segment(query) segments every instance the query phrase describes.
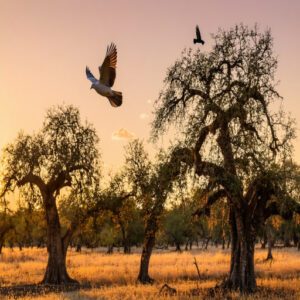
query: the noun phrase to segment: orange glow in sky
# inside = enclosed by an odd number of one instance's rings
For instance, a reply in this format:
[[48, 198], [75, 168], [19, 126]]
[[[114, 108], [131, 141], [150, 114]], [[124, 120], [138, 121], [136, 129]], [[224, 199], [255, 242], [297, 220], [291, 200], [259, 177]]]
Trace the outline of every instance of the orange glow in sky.
[[[251, 0], [191, 0], [187, 1], [171, 0], [158, 1], [134, 0], [105, 1], [99, 0], [80, 1], [76, 0], [0, 0], [0, 147], [13, 140], [21, 129], [29, 133], [41, 129], [46, 109], [53, 105], [65, 103], [79, 107], [82, 117], [94, 125], [101, 140], [100, 144], [102, 159], [107, 167], [118, 167], [122, 163], [124, 154], [123, 147], [127, 141], [126, 137], [135, 136], [147, 140], [149, 136], [152, 106], [162, 87], [167, 68], [175, 61], [185, 47], [200, 47], [193, 44], [195, 25], [199, 24], [205, 44], [201, 49], [208, 52], [211, 42], [210, 33], [214, 33], [219, 27], [228, 28], [240, 22], [251, 26], [257, 23], [262, 30], [271, 27], [274, 40], [274, 51], [278, 55], [279, 65], [277, 77], [280, 82], [278, 89], [283, 97], [285, 110], [290, 111], [300, 124], [299, 76], [300, 64], [299, 56], [300, 50], [299, 30], [300, 26], [300, 1], [296, 0], [283, 1], [279, 0], [267, 0], [263, 1]], [[110, 106], [107, 100], [96, 94], [94, 90], [90, 90], [90, 84], [85, 75], [86, 64], [98, 78], [98, 65], [102, 63], [107, 45], [112, 41], [116, 43], [118, 52], [117, 74], [114, 89], [123, 92], [123, 105], [117, 109]], [[295, 144], [295, 158], [300, 163], [300, 144], [298, 139]], [[118, 136], [120, 132], [124, 139]]]

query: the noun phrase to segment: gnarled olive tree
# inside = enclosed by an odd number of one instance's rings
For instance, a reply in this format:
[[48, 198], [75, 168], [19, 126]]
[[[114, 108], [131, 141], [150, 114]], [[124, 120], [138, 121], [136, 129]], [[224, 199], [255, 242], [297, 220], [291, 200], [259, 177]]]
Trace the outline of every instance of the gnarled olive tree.
[[269, 215], [281, 212], [275, 197], [279, 189], [276, 173], [272, 171], [272, 165], [280, 159], [281, 151], [288, 155], [291, 148], [290, 142], [294, 135], [294, 124], [276, 104], [281, 98], [275, 88], [276, 84], [274, 77], [277, 66], [277, 60], [273, 53], [273, 43], [270, 31], [260, 33], [257, 28], [250, 29], [246, 26], [240, 25], [227, 31], [221, 30], [214, 36], [212, 49], [207, 53], [203, 53], [202, 48], [195, 51], [185, 51], [180, 59], [168, 70], [165, 87], [156, 103], [155, 119], [153, 123], [153, 134], [154, 138], [166, 130], [168, 125], [173, 125], [179, 129], [182, 134], [182, 145], [177, 150], [185, 154], [185, 162], [194, 167], [196, 174], [208, 182], [208, 202], [205, 208], [207, 212], [213, 203], [225, 197], [230, 209], [230, 220], [232, 249], [230, 271], [226, 286], [244, 292], [253, 292], [256, 288], [256, 281], [254, 271], [254, 252], [255, 240], [258, 229]]
[[20, 133], [15, 141], [7, 146], [4, 150], [3, 173], [2, 180], [4, 189], [2, 193], [13, 191], [18, 187], [21, 189], [31, 185], [33, 190], [38, 190], [45, 213], [47, 224], [47, 238], [48, 260], [46, 271], [42, 283], [49, 284], [58, 284], [75, 283], [77, 282], [69, 277], [66, 267], [66, 255], [71, 231], [69, 230], [62, 236], [59, 214], [58, 215], [57, 198], [61, 191], [66, 187], [72, 190], [81, 190], [83, 186], [91, 184], [99, 169], [98, 162], [98, 153], [97, 146], [98, 138], [94, 129], [90, 124], [86, 123], [82, 124], [80, 119], [79, 110], [71, 106], [58, 106], [48, 110], [42, 129], [38, 133], [31, 135]]

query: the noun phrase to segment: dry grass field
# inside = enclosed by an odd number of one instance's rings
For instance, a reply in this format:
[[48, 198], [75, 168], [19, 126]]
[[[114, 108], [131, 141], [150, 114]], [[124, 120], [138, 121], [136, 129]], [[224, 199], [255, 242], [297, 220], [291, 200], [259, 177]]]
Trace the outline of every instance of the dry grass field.
[[[121, 300], [134, 299], [208, 299], [213, 297], [207, 294], [208, 288], [213, 287], [227, 274], [229, 266], [229, 252], [218, 249], [211, 249], [207, 251], [196, 250], [180, 253], [170, 252], [154, 252], [151, 261], [150, 273], [156, 280], [156, 284], [144, 286], [135, 283], [139, 265], [140, 253], [135, 253], [127, 255], [117, 253], [110, 255], [98, 252], [84, 251], [80, 253], [69, 251], [67, 260], [68, 268], [70, 275], [80, 281], [81, 284], [91, 285], [91, 288], [73, 292], [53, 293], [36, 296], [26, 296], [21, 299], [65, 300], [86, 299], [86, 300], [103, 299]], [[258, 249], [255, 257], [258, 280], [259, 290], [255, 296], [243, 297], [234, 292], [226, 295], [216, 294], [213, 299], [300, 299], [300, 252], [293, 249], [275, 249], [273, 253], [274, 259], [271, 263], [264, 261], [266, 251]], [[17, 250], [4, 249], [3, 253], [0, 258], [0, 283], [2, 287], [7, 286], [38, 283], [42, 278], [47, 258], [45, 249], [25, 249], [21, 251]], [[177, 296], [158, 295], [160, 288], [165, 282], [177, 290]], [[201, 274], [201, 280], [199, 280], [194, 263], [194, 256], [197, 259]], [[1, 299], [8, 299], [13, 297], [8, 296]]]

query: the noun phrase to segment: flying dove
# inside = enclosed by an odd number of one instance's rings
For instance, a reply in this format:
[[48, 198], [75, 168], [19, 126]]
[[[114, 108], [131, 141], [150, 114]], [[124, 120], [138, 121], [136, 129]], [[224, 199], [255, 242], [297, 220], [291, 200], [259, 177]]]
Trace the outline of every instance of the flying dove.
[[107, 48], [106, 55], [101, 67], [99, 66], [100, 79], [98, 81], [91, 72], [87, 66], [86, 69], [86, 75], [88, 79], [92, 82], [91, 89], [95, 89], [96, 92], [102, 96], [107, 97], [113, 107], [119, 107], [122, 103], [122, 93], [111, 89], [114, 83], [116, 75], [117, 51], [115, 43], [111, 43]]
[[196, 39], [192, 40], [194, 41], [194, 44], [199, 43], [201, 43], [203, 46], [205, 42], [202, 40], [198, 24], [196, 27]]

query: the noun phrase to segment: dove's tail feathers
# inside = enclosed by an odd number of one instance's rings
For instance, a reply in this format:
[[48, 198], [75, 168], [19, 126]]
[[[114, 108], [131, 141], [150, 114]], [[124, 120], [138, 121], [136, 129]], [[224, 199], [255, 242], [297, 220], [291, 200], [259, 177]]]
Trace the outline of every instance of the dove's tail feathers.
[[111, 105], [114, 107], [118, 107], [121, 106], [122, 102], [122, 92], [114, 91], [113, 90], [113, 95], [112, 97], [108, 97], [109, 100]]
[[199, 43], [201, 43], [203, 46], [205, 42], [202, 40], [196, 39], [192, 40], [194, 41], [194, 44]]

